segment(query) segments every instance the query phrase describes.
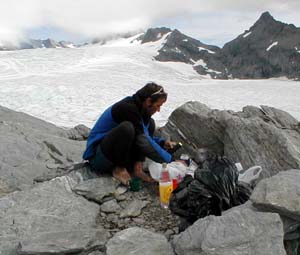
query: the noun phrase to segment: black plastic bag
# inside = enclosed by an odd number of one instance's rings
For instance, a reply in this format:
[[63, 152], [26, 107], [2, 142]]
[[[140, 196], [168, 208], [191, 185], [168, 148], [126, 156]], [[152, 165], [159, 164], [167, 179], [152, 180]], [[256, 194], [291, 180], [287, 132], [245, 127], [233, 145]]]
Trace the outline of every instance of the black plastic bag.
[[172, 193], [170, 201], [170, 208], [173, 213], [185, 219], [188, 223], [192, 223], [201, 218], [211, 215], [219, 216], [224, 211], [234, 206], [242, 204], [248, 200], [252, 191], [250, 185], [244, 184], [238, 182], [238, 171], [234, 163], [225, 157], [218, 156], [214, 155], [209, 158], [203, 163], [202, 167], [197, 169], [194, 175], [194, 180], [190, 175], [186, 176], [176, 189]]

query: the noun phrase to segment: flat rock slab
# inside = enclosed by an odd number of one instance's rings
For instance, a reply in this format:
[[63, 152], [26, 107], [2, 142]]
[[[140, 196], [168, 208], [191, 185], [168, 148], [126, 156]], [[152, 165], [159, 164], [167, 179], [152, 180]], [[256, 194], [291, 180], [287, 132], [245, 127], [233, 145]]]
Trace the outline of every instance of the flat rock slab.
[[141, 213], [142, 209], [147, 206], [148, 203], [149, 205], [149, 201], [143, 201], [135, 199], [134, 201], [133, 201], [129, 204], [126, 207], [120, 214], [120, 218], [133, 217], [137, 217], [142, 214]]
[[40, 233], [36, 236], [25, 239], [20, 241], [19, 247], [18, 254], [22, 255], [26, 255], [30, 254], [32, 255], [47, 254], [56, 254], [77, 253], [85, 251], [90, 249], [94, 249], [98, 247], [103, 249], [106, 242], [108, 238], [108, 236], [105, 230], [87, 229], [88, 230], [67, 231], [44, 233]]
[[118, 233], [112, 238], [108, 242], [106, 246], [107, 249], [106, 254], [109, 255], [142, 255], [140, 254], [147, 255], [155, 255], [159, 254], [168, 255], [175, 255], [170, 244], [164, 236], [160, 234], [154, 233], [148, 230], [136, 227], [132, 227], [134, 228], [129, 228], [122, 231]]
[[284, 255], [286, 254], [283, 245], [283, 226], [279, 214], [271, 213], [256, 212], [242, 206], [241, 208], [233, 210], [222, 216], [209, 216], [199, 220], [186, 230], [180, 234], [174, 237], [173, 244], [177, 255], [227, 255]]
[[74, 192], [85, 197], [98, 203], [103, 203], [104, 198], [108, 197], [110, 196], [114, 198], [117, 187], [120, 183], [118, 181], [111, 177], [99, 177], [101, 178], [92, 179], [84, 181], [75, 186], [73, 189]]
[[[63, 243], [66, 237], [70, 244], [76, 245], [80, 238], [75, 232], [85, 230], [85, 233], [95, 233], [96, 221], [99, 211], [99, 205], [88, 201], [82, 197], [75, 194], [71, 191], [66, 177], [61, 177], [48, 182], [36, 185], [33, 189], [11, 193], [0, 199], [0, 251], [10, 251], [5, 254], [15, 254], [20, 242], [26, 250], [35, 250], [44, 249], [47, 245], [47, 243], [55, 245], [57, 250], [65, 250], [66, 254], [68, 248], [73, 249], [73, 245], [67, 246]], [[90, 245], [94, 243], [94, 234], [85, 235], [85, 238], [78, 244], [81, 248], [86, 244]], [[45, 237], [45, 245], [38, 237]], [[63, 236], [62, 232], [69, 233]]]
[[284, 215], [296, 220], [300, 221], [300, 169], [288, 170], [290, 171], [281, 172], [271, 178], [265, 179], [259, 182], [252, 194], [250, 198], [254, 205], [255, 206], [268, 211], [277, 212], [280, 214]]

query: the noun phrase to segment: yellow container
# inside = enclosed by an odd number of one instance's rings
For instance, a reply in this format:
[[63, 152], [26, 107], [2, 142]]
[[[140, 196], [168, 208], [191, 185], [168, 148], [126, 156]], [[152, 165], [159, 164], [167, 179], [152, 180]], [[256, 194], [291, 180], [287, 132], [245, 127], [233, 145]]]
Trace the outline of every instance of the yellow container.
[[159, 184], [159, 188], [160, 200], [162, 207], [167, 208], [169, 204], [170, 196], [173, 190], [173, 186], [171, 181], [169, 182], [160, 182]]

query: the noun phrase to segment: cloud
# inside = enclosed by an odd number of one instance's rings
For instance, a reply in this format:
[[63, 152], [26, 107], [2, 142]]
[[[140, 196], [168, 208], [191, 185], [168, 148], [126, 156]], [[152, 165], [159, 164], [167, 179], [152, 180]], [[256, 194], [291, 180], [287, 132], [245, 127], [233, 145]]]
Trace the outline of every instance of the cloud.
[[[203, 34], [203, 38], [215, 36], [218, 38], [224, 38], [230, 34], [224, 30], [232, 29], [232, 34], [236, 32], [247, 28], [243, 28], [256, 20], [262, 12], [267, 10], [281, 16], [280, 18], [288, 17], [291, 23], [300, 24], [300, 19], [297, 13], [300, 7], [300, 0], [287, 0], [283, 2], [278, 0], [243, 1], [231, 0], [219, 1], [221, 0], [184, 0], [119, 0], [115, 1], [107, 0], [53, 0], [49, 1], [31, 0], [22, 1], [18, 0], [10, 0], [1, 4], [0, 15], [0, 40], [12, 40], [24, 37], [27, 30], [39, 27], [56, 27], [70, 33], [74, 33], [90, 38], [107, 35], [113, 33], [121, 33], [143, 29], [156, 25], [170, 24], [172, 28], [171, 20], [175, 24], [185, 23], [184, 27], [178, 27], [184, 30], [189, 31], [194, 35], [198, 27], [200, 31], [198, 38]], [[164, 24], [160, 21], [166, 21]]]

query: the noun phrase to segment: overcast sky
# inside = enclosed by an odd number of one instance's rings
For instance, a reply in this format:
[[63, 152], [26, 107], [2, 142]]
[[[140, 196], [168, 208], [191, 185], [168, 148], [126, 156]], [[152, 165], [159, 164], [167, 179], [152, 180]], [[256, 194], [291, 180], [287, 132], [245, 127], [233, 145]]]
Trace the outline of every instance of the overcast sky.
[[20, 39], [27, 36], [37, 39], [45, 39], [49, 37], [58, 40], [71, 40], [77, 42], [82, 42], [89, 39], [114, 33], [143, 30], [150, 27], [163, 26], [174, 28], [205, 43], [222, 46], [226, 42], [230, 41], [247, 29], [258, 19], [262, 12], [269, 11], [274, 18], [285, 23], [291, 23], [300, 28], [300, 0], [264, 0], [248, 1], [226, 0], [118, 0], [53, 0], [49, 1], [35, 0], [1, 0], [0, 17], [0, 42]]

